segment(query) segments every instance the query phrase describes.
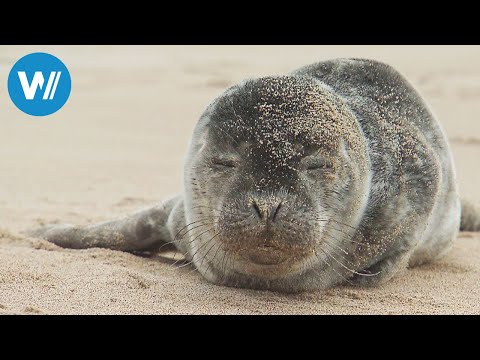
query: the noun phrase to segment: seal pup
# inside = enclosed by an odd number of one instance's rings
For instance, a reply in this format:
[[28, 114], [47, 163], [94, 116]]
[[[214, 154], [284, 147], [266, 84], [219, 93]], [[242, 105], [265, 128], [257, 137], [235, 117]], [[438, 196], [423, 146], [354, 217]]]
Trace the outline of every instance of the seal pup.
[[[227, 90], [212, 102], [201, 116], [193, 132], [184, 166], [182, 194], [156, 206], [119, 219], [89, 226], [53, 225], [36, 230], [31, 234], [64, 247], [80, 249], [98, 247], [127, 251], [161, 250], [173, 245], [207, 280], [220, 285], [289, 292], [324, 289], [338, 284], [375, 285], [385, 282], [401, 269], [431, 261], [443, 255], [451, 246], [460, 229], [461, 209], [452, 157], [447, 140], [439, 124], [420, 96], [404, 77], [391, 67], [377, 61], [361, 59], [336, 59], [303, 67], [286, 76], [273, 76], [247, 80]], [[480, 230], [478, 211], [469, 206], [463, 223], [466, 230]]]

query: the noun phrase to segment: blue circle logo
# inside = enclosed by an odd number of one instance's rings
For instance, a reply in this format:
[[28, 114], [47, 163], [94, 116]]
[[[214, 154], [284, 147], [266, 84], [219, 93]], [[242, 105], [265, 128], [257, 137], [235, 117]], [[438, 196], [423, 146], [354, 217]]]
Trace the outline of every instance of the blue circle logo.
[[69, 71], [63, 62], [56, 57], [50, 54], [38, 52], [26, 55], [16, 62], [9, 74], [8, 81], [8, 91], [11, 99], [18, 109], [30, 115], [37, 116], [44, 116], [52, 114], [61, 109], [68, 99], [71, 91], [71, 79]]

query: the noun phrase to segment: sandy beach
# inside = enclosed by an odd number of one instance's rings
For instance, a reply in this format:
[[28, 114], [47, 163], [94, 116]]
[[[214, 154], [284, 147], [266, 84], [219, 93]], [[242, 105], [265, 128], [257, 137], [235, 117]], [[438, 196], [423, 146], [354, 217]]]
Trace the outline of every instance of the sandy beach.
[[[339, 57], [364, 57], [390, 63], [409, 79], [424, 97], [438, 117], [451, 143], [462, 197], [480, 206], [479, 168], [480, 160], [480, 46], [0, 46], [0, 314], [480, 314], [480, 233], [461, 233], [452, 250], [440, 261], [405, 271], [379, 288], [338, 287], [327, 291], [292, 295], [222, 287], [210, 284], [189, 267], [177, 268], [167, 259], [157, 256], [145, 257], [104, 249], [74, 250], [63, 249], [43, 241], [22, 236], [23, 231], [42, 224], [55, 223], [87, 224], [114, 218], [160, 202], [180, 191], [183, 160], [193, 127], [206, 106], [228, 86], [249, 77], [286, 73], [309, 63]], [[20, 57], [35, 51], [44, 51], [59, 57], [68, 66], [72, 79], [72, 92], [66, 106], [51, 116], [38, 118], [26, 115], [15, 107], [8, 96], [7, 81], [9, 70]]]

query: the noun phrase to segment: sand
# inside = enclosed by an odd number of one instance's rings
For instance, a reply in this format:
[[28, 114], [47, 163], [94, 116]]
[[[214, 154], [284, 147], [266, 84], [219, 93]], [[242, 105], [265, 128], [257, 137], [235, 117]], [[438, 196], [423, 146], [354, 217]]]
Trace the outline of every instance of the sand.
[[[63, 249], [39, 240], [22, 237], [22, 231], [45, 223], [58, 222], [85, 224], [113, 218], [156, 203], [179, 192], [183, 159], [190, 135], [197, 119], [208, 103], [228, 86], [248, 77], [284, 73], [311, 62], [337, 57], [369, 57], [390, 63], [407, 76], [427, 100], [439, 118], [451, 142], [462, 196], [480, 205], [480, 189], [478, 185], [480, 150], [480, 46], [474, 46], [227, 46], [0, 46], [0, 314], [480, 314], [480, 233], [462, 233], [449, 253], [443, 259], [428, 265], [404, 271], [382, 287], [368, 289], [341, 287], [321, 292], [290, 295], [215, 286], [205, 281], [198, 273], [187, 267], [178, 269], [167, 259], [158, 256], [142, 257], [111, 250], [93, 249], [78, 251]], [[72, 93], [67, 105], [56, 114], [45, 118], [30, 117], [20, 112], [9, 99], [6, 84], [9, 70], [18, 58], [33, 51], [46, 51], [60, 57], [69, 68], [72, 78]]]

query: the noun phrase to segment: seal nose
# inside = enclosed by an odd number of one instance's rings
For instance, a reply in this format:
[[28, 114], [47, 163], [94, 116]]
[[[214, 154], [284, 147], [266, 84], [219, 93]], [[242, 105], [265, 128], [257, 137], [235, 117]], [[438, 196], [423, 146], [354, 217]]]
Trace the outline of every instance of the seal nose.
[[272, 203], [262, 203], [256, 200], [252, 200], [252, 207], [255, 214], [259, 220], [265, 220], [269, 221], [274, 222], [278, 214], [280, 209], [282, 206], [282, 202], [280, 201]]

